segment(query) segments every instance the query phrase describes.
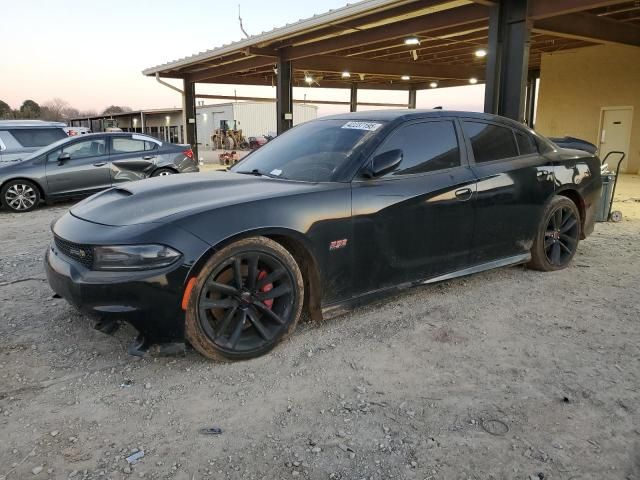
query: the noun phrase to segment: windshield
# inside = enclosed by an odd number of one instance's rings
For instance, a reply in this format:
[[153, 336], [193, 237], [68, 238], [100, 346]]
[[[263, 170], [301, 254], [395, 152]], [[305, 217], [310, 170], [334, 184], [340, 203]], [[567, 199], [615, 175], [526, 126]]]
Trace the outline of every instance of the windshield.
[[352, 121], [346, 120], [317, 120], [302, 124], [271, 141], [231, 168], [232, 172], [261, 175], [292, 180], [312, 182], [329, 182], [334, 180], [337, 172], [359, 153], [383, 123], [378, 122]]

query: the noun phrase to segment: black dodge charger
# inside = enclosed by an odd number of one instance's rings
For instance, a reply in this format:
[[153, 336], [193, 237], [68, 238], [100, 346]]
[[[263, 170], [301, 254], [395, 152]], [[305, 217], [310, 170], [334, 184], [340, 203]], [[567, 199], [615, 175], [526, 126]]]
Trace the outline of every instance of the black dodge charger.
[[303, 313], [315, 320], [408, 286], [431, 283], [494, 268], [525, 263], [538, 270], [553, 271], [568, 266], [581, 240], [594, 229], [594, 212], [601, 188], [598, 157], [582, 151], [564, 150], [519, 123], [491, 115], [459, 112], [406, 110], [356, 113], [328, 117], [298, 126], [246, 157], [227, 172], [166, 177], [119, 185], [79, 203], [53, 225], [53, 240], [46, 254], [47, 277], [54, 291], [82, 310], [98, 318], [103, 328], [121, 321], [129, 322], [141, 333], [132, 349], [139, 354], [154, 344], [190, 342], [201, 354], [214, 359], [245, 359], [264, 354], [292, 333]]

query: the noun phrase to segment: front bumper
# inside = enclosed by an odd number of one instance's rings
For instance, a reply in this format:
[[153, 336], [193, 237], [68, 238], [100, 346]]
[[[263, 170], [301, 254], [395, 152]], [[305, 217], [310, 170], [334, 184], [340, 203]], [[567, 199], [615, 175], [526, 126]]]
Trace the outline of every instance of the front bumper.
[[51, 242], [44, 259], [46, 273], [50, 286], [56, 293], [83, 312], [98, 319], [125, 321], [134, 326], [151, 343], [183, 342], [185, 314], [181, 307], [182, 297], [187, 279], [194, 264], [210, 247], [197, 237], [175, 225], [163, 224], [143, 224], [116, 227], [91, 222], [67, 213], [52, 226], [53, 234], [64, 241], [82, 245], [147, 244], [159, 243], [167, 245], [181, 252], [183, 257], [174, 264], [165, 268], [143, 271], [116, 272], [96, 271], [60, 250], [55, 241]]
[[53, 241], [45, 255], [45, 271], [50, 286], [56, 293], [87, 315], [97, 319], [125, 321], [131, 324], [143, 335], [154, 342], [161, 343], [173, 341], [182, 341], [184, 337], [184, 313], [180, 307], [183, 287], [189, 269], [181, 265], [175, 265], [162, 270], [142, 272], [102, 272], [92, 271], [60, 252]]

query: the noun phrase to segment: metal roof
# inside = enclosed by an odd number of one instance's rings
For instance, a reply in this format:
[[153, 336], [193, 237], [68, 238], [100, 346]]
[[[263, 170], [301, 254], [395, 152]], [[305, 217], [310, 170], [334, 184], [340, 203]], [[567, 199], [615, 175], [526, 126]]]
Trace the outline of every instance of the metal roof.
[[0, 127], [4, 128], [11, 127], [33, 128], [34, 127], [63, 127], [67, 125], [62, 122], [49, 121], [35, 120], [0, 120]]
[[298, 34], [340, 20], [351, 18], [380, 8], [409, 3], [413, 0], [364, 0], [355, 4], [348, 4], [343, 7], [320, 14], [277, 28], [234, 42], [196, 54], [143, 70], [143, 75], [154, 75], [168, 69], [177, 68], [222, 56], [242, 49], [273, 41], [294, 34]]

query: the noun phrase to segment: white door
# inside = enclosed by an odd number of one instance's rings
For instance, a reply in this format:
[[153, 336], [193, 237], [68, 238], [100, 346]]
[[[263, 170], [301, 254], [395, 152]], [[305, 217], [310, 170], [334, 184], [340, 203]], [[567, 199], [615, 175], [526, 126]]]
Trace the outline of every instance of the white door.
[[[612, 151], [621, 151], [629, 156], [629, 150], [633, 112], [632, 107], [606, 107], [602, 109], [601, 120], [601, 125], [599, 141], [599, 154], [601, 159], [604, 159], [607, 154]], [[611, 169], [615, 169], [619, 160], [620, 156], [613, 154], [607, 162]], [[626, 172], [627, 160], [626, 157], [621, 167], [621, 172]]]

